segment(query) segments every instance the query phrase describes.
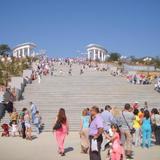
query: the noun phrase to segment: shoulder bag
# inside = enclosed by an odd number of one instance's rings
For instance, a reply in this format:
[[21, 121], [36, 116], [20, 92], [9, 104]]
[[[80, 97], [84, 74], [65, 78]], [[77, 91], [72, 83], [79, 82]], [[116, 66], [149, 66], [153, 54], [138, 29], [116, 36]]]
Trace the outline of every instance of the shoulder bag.
[[53, 132], [55, 130], [61, 129], [59, 128], [62, 128], [62, 126], [61, 122], [57, 120], [53, 128]]
[[123, 112], [122, 110], [122, 115], [125, 121], [125, 122], [127, 125], [130, 131], [130, 133], [132, 136], [135, 132], [136, 131], [135, 128], [131, 128], [128, 123], [123, 113]]

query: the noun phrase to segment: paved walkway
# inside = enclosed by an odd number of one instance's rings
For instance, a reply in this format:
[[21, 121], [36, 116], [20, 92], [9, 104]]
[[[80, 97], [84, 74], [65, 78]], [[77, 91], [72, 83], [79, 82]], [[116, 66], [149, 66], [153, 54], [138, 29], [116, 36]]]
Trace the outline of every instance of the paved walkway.
[[[42, 133], [39, 137], [31, 142], [26, 140], [24, 140], [18, 137], [12, 138], [13, 137], [7, 138], [0, 138], [0, 160], [89, 160], [89, 156], [80, 153], [80, 145], [79, 136], [77, 132], [71, 132], [67, 138], [65, 144], [67, 152], [65, 157], [61, 157], [57, 154], [57, 150], [55, 138], [54, 138], [52, 133], [49, 133], [45, 132], [47, 133]], [[160, 160], [160, 156], [159, 151], [160, 151], [160, 147], [155, 147], [155, 146], [148, 149], [134, 148], [135, 154], [134, 160]], [[102, 160], [107, 160], [106, 157], [106, 152], [102, 152]]]

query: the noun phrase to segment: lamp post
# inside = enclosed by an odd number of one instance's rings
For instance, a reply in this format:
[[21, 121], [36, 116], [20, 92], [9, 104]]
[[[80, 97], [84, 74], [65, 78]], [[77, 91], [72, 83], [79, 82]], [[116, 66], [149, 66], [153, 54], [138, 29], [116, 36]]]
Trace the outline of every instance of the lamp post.
[[2, 57], [1, 60], [1, 62], [5, 64], [6, 80], [6, 85], [5, 83], [6, 87], [8, 86], [9, 72], [9, 65], [12, 61], [11, 57]]

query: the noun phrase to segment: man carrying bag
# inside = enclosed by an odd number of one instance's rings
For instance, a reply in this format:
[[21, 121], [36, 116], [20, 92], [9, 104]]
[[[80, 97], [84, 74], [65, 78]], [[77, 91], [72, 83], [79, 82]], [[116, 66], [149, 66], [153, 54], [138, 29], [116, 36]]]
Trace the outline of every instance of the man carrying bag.
[[134, 115], [131, 111], [131, 107], [130, 104], [125, 104], [124, 109], [121, 115], [120, 120], [121, 128], [120, 126], [121, 134], [121, 141], [125, 149], [125, 151], [126, 157], [132, 159], [132, 135], [134, 131], [133, 127], [132, 127], [133, 125]]
[[[101, 160], [101, 156], [100, 152], [101, 150], [101, 146], [103, 139], [102, 135], [103, 131], [103, 121], [99, 113], [99, 111], [98, 107], [94, 106], [93, 106], [91, 110], [91, 122], [89, 128], [89, 132], [90, 148], [90, 153], [89, 151], [90, 160]], [[96, 146], [97, 144], [97, 148]]]

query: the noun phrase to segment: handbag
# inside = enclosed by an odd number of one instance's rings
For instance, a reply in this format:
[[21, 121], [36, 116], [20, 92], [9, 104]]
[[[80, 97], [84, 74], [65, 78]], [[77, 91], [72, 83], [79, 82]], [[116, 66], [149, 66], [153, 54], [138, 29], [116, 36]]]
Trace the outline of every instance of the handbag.
[[61, 128], [62, 128], [62, 126], [61, 122], [57, 120], [53, 128], [53, 130], [57, 130]]
[[131, 128], [133, 129], [130, 129], [130, 134], [132, 135], [136, 132], [135, 128]]
[[123, 113], [123, 112], [122, 110], [122, 115], [130, 131], [130, 133], [132, 136], [135, 132], [136, 131], [135, 128], [131, 128], [128, 123]]

